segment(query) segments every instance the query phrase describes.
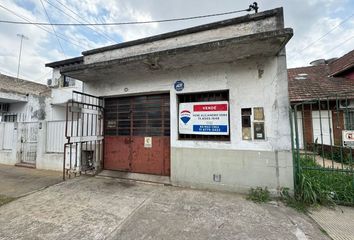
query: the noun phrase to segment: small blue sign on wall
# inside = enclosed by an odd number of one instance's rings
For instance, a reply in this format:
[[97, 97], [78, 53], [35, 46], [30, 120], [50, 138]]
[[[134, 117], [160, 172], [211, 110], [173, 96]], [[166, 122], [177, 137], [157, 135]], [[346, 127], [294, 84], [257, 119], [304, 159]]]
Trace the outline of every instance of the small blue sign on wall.
[[180, 80], [179, 80], [174, 83], [174, 87], [176, 91], [182, 91], [184, 88], [184, 82]]

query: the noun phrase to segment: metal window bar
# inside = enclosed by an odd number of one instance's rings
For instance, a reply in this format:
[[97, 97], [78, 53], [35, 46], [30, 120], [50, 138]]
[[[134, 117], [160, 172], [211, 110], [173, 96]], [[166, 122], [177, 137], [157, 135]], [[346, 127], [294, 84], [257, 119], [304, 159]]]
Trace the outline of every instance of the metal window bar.
[[87, 94], [74, 91], [71, 100], [67, 102], [65, 135], [67, 139], [67, 142], [64, 147], [63, 178], [70, 177], [73, 172], [75, 176], [78, 174], [90, 172], [95, 172], [97, 169], [98, 162], [101, 162], [103, 158], [102, 154], [103, 138], [102, 124], [104, 111], [103, 106], [103, 99]]

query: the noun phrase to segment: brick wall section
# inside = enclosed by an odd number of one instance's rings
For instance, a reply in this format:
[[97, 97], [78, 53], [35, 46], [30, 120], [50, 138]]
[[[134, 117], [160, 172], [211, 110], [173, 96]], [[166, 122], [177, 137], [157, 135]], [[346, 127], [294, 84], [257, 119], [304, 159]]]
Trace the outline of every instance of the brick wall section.
[[46, 85], [33, 82], [27, 80], [19, 79], [9, 76], [1, 74], [0, 75], [0, 91], [10, 93], [27, 94], [40, 96], [44, 96], [48, 97], [51, 96], [51, 89], [47, 86]]
[[344, 116], [343, 111], [338, 111], [338, 112], [334, 110], [335, 111], [332, 111], [333, 132], [334, 144], [337, 145], [341, 145], [342, 141], [342, 130], [344, 130]]
[[308, 144], [313, 142], [313, 134], [312, 121], [312, 117], [311, 110], [309, 106], [305, 106], [304, 108], [303, 117], [304, 139], [304, 146]]

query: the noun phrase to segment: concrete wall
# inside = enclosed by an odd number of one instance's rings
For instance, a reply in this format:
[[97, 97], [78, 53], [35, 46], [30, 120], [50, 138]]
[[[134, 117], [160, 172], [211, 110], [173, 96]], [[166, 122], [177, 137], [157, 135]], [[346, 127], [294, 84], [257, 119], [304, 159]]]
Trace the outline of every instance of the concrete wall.
[[51, 114], [48, 118], [49, 121], [60, 120], [65, 120], [66, 118], [66, 106], [60, 105], [52, 105]]
[[176, 48], [188, 46], [235, 37], [243, 36], [256, 33], [269, 31], [277, 29], [279, 26], [276, 15], [272, 17], [264, 18], [259, 20], [241, 23], [228, 26], [184, 35], [155, 41], [123, 48], [88, 55], [84, 56], [84, 63], [87, 64], [100, 62], [120, 58], [133, 56]]
[[[15, 125], [16, 126], [13, 130], [12, 147], [12, 149], [2, 149], [2, 147], [0, 147], [0, 164], [14, 165], [18, 162], [17, 155], [17, 149], [19, 146], [20, 138], [18, 134], [17, 126]], [[0, 127], [4, 127], [4, 124], [0, 124]]]
[[[249, 188], [258, 186], [263, 187], [267, 187], [274, 195], [282, 187], [287, 187], [292, 189], [293, 185], [291, 177], [293, 173], [291, 153], [283, 151], [279, 152], [275, 151], [226, 150], [214, 149], [177, 148], [172, 147], [172, 168], [171, 180], [174, 185], [210, 189], [214, 189], [247, 193]], [[220, 175], [220, 182], [214, 181], [213, 175]]]
[[75, 82], [75, 86], [64, 87], [59, 84], [58, 83], [58, 82], [63, 80], [63, 76], [61, 76], [59, 68], [54, 68], [53, 70], [52, 77], [52, 81], [56, 82], [57, 85], [53, 88], [50, 90], [52, 90], [51, 99], [51, 108], [48, 112], [48, 115], [47, 120], [51, 121], [54, 120], [65, 120], [66, 116], [66, 105], [67, 101], [72, 99], [73, 94], [71, 93], [74, 91], [82, 92], [83, 90], [83, 84], [81, 81], [77, 80]]
[[42, 120], [46, 120], [47, 116], [51, 111], [50, 107], [50, 103], [51, 99], [49, 97], [43, 96], [30, 95], [26, 97], [27, 101], [26, 102], [22, 102], [10, 103], [9, 112], [10, 113], [16, 113], [18, 116], [18, 121], [27, 122]]
[[16, 158], [16, 153], [14, 156], [13, 151], [14, 150], [0, 150], [0, 164], [15, 165], [17, 163]]
[[[285, 54], [283, 51], [278, 57], [255, 58], [229, 63], [223, 63], [204, 66], [191, 66], [186, 68], [169, 71], [152, 71], [143, 75], [130, 71], [119, 76], [108, 78], [103, 76], [96, 82], [85, 85], [86, 92], [100, 96], [118, 96], [158, 92], [169, 92], [171, 103], [171, 181], [176, 185], [204, 188], [212, 188], [236, 191], [244, 191], [250, 187], [262, 186], [266, 185], [274, 191], [280, 187], [286, 187], [293, 188], [293, 171], [290, 151], [291, 147], [290, 127], [288, 112], [288, 92]], [[206, 141], [178, 140], [177, 92], [173, 89], [173, 83], [178, 80], [182, 80], [186, 86], [181, 93], [211, 91], [228, 89], [230, 94], [230, 126], [231, 140], [226, 142]], [[250, 107], [263, 107], [265, 116], [265, 130], [266, 136], [265, 140], [258, 140], [248, 141], [242, 140], [241, 117], [241, 109]], [[213, 182], [213, 174], [221, 174], [221, 182]]]
[[[47, 136], [47, 123], [43, 121], [42, 123], [42, 127], [38, 132], [38, 138], [37, 153], [36, 168], [39, 169], [62, 171], [63, 169], [63, 162], [64, 154], [62, 153], [48, 153], [46, 152]], [[63, 136], [59, 136], [57, 137], [61, 137]]]
[[[49, 170], [62, 171], [63, 167], [63, 161], [64, 153], [46, 153], [46, 122], [42, 121], [38, 122], [38, 127], [41, 123], [41, 127], [42, 128], [38, 129], [37, 148], [37, 155], [35, 167], [38, 169], [45, 169]], [[0, 149], [0, 164], [15, 165], [16, 163], [20, 163], [20, 156], [19, 156], [21, 148], [21, 128], [25, 125], [22, 123], [17, 123], [14, 130], [13, 147], [11, 150], [4, 150]]]

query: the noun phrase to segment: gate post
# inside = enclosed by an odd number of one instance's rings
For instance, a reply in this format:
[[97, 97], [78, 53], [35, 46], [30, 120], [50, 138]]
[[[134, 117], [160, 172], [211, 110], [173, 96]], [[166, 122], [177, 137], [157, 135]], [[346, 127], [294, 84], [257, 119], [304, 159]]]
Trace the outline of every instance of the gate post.
[[45, 160], [44, 155], [46, 152], [46, 143], [47, 145], [46, 136], [47, 126], [46, 121], [39, 121], [38, 124], [38, 131], [37, 146], [37, 150], [36, 167], [38, 168], [42, 168], [43, 162]]
[[21, 162], [22, 152], [21, 154], [22, 145], [22, 141], [21, 143], [22, 137], [22, 133], [24, 125], [24, 124], [20, 122], [15, 122], [15, 128], [17, 133], [15, 138], [14, 136], [14, 151], [13, 151], [15, 155], [16, 163], [20, 163]]

